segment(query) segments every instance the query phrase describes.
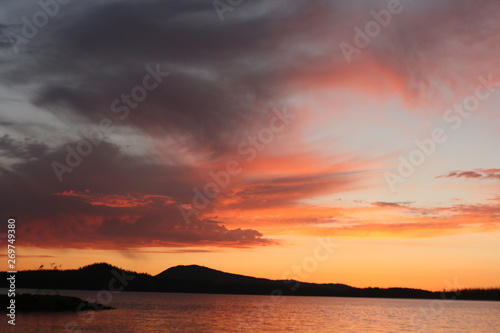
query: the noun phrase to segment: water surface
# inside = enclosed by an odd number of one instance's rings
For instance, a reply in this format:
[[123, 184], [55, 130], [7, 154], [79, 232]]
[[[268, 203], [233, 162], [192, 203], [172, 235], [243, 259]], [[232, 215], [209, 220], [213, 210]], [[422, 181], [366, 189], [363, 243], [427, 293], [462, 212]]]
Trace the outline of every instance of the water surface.
[[[193, 294], [123, 292], [112, 295], [111, 304], [116, 310], [97, 312], [87, 312], [79, 314], [18, 314], [15, 328], [8, 324], [5, 316], [0, 324], [0, 332], [21, 332], [25, 333], [40, 332], [48, 333], [57, 332], [141, 333], [164, 332], [296, 332], [305, 333], [328, 332], [482, 332], [500, 332], [500, 302], [427, 300], [359, 298], [268, 296]], [[62, 295], [76, 296], [86, 300], [90, 297], [95, 302], [98, 293], [94, 291], [58, 291]]]

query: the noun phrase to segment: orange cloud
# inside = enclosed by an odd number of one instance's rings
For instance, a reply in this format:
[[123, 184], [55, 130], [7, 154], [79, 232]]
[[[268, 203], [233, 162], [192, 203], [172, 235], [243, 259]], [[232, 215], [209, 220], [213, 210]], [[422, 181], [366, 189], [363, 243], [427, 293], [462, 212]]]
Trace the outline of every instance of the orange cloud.
[[425, 238], [467, 233], [496, 231], [500, 230], [500, 223], [498, 219], [500, 212], [500, 205], [496, 204], [490, 205], [458, 205], [450, 207], [422, 208], [394, 203], [376, 203], [369, 206], [351, 207], [318, 207], [303, 205], [290, 205], [278, 208], [270, 208], [217, 210], [217, 214], [222, 221], [229, 220], [237, 221], [241, 218], [265, 231], [270, 234], [297, 234], [317, 236], [356, 237], [380, 237]]

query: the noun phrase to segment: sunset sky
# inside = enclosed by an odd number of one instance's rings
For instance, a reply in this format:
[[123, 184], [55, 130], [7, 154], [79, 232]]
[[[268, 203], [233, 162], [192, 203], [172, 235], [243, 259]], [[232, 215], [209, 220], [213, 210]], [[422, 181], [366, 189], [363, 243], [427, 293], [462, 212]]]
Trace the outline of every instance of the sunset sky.
[[343, 283], [358, 287], [410, 287], [437, 290], [454, 287], [500, 287], [500, 2], [496, 0], [403, 0], [399, 1], [267, 0], [217, 1], [173, 0], [46, 1], [45, 8], [36, 1], [2, 0], [0, 14], [0, 145], [1, 271], [7, 268], [5, 235], [9, 216], [17, 219], [18, 271], [56, 264], [67, 270], [99, 261], [154, 275], [174, 265], [197, 264], [229, 272], [274, 279], [291, 278], [304, 281]]

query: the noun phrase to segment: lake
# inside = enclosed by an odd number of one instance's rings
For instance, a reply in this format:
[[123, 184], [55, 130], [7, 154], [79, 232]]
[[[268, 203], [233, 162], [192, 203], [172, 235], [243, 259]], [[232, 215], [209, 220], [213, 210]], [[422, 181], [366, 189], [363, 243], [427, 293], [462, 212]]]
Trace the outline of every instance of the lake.
[[[0, 324], [0, 332], [20, 332], [24, 333], [39, 332], [49, 333], [56, 332], [142, 333], [157, 332], [299, 332], [303, 333], [334, 332], [500, 332], [500, 302], [472, 301], [354, 298], [227, 295], [122, 292], [112, 295], [111, 304], [116, 310], [97, 312], [90, 311], [79, 314], [17, 314], [15, 327], [7, 324], [6, 315]], [[62, 295], [76, 296], [84, 299], [97, 297], [97, 291], [58, 291]]]

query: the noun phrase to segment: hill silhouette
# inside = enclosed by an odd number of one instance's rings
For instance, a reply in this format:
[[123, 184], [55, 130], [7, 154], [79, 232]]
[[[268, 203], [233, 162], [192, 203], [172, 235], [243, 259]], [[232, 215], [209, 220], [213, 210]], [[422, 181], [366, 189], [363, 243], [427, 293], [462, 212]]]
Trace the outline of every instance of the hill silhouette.
[[[38, 289], [99, 290], [110, 290], [112, 289], [128, 291], [198, 293], [268, 295], [323, 296], [397, 298], [418, 298], [429, 299], [433, 298], [491, 300], [500, 300], [500, 289], [469, 289], [457, 291], [435, 292], [420, 289], [404, 288], [357, 288], [342, 284], [323, 284], [309, 283], [292, 280], [273, 280], [229, 273], [197, 265], [181, 266], [172, 267], [154, 276], [144, 273], [138, 273], [122, 269], [106, 263], [97, 263], [74, 270], [31, 270], [18, 272], [16, 276], [16, 288]], [[0, 287], [7, 288], [7, 272], [0, 272]]]

